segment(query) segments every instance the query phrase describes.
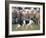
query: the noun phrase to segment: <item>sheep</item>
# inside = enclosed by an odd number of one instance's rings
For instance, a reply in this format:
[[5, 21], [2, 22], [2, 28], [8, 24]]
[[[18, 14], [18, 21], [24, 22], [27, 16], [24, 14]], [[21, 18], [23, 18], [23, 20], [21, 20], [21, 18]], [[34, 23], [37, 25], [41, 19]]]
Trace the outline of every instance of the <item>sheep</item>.
[[37, 20], [36, 22], [39, 26], [40, 22], [40, 10], [41, 9], [37, 8], [35, 16]]

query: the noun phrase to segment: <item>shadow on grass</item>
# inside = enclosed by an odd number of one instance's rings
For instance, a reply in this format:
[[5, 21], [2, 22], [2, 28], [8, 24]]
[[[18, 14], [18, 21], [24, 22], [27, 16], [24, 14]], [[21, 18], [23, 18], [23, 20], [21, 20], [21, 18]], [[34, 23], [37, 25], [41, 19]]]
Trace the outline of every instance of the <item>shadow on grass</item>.
[[32, 24], [32, 28], [31, 25], [27, 27], [26, 25], [24, 26], [22, 26], [17, 29], [15, 28], [19, 25], [15, 24], [12, 24], [12, 31], [25, 31], [36, 30], [40, 30], [40, 25], [36, 24]]

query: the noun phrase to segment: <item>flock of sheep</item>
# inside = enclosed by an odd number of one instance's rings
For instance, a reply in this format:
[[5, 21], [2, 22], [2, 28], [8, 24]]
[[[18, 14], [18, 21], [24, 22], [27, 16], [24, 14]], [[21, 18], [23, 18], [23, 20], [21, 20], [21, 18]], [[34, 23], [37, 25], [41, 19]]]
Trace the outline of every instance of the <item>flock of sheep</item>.
[[[30, 26], [32, 27], [31, 23], [32, 25], [32, 23], [39, 24], [40, 24], [40, 8], [27, 7], [12, 7], [12, 24], [18, 24], [18, 27], [17, 25], [16, 29], [20, 27], [21, 26], [25, 26], [26, 24], [26, 27]], [[26, 29], [27, 29], [28, 28], [26, 28]]]

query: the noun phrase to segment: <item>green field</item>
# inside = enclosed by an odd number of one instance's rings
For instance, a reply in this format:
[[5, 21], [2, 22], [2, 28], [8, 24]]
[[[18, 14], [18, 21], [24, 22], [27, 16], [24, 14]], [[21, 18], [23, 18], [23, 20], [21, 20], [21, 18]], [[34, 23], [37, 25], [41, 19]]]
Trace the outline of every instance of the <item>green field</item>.
[[[40, 30], [40, 25], [37, 24], [32, 24], [32, 27], [31, 26], [28, 26], [28, 28], [26, 27], [26, 25], [25, 26], [22, 26], [17, 29], [16, 28], [17, 27], [17, 24], [12, 24], [12, 31], [29, 31], [29, 30]], [[27, 28], [27, 29], [26, 28]]]

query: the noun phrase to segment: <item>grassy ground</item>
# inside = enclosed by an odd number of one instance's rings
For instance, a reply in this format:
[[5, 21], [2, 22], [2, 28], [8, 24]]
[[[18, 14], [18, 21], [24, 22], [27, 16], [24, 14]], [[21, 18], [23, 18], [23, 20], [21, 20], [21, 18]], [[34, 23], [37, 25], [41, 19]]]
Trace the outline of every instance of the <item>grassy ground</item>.
[[30, 26], [27, 27], [26, 25], [24, 26], [19, 27], [21, 28], [16, 29], [17, 25], [18, 24], [12, 24], [12, 31], [23, 31], [34, 30], [40, 30], [40, 25], [34, 24], [32, 24], [32, 27]]

